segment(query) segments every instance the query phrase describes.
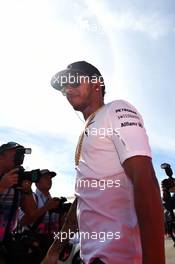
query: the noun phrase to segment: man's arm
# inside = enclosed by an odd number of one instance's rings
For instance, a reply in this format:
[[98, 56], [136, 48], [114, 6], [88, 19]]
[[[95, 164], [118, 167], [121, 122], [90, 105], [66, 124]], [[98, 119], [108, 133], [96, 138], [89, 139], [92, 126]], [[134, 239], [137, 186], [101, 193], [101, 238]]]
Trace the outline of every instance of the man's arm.
[[140, 231], [141, 239], [143, 260], [143, 264], [165, 264], [164, 238], [164, 229], [163, 210], [160, 196], [160, 192], [158, 184], [152, 164], [151, 158], [144, 156], [134, 156], [124, 161], [123, 166], [127, 176], [131, 179], [134, 189], [134, 199], [136, 212], [137, 214]]
[[29, 192], [29, 194], [25, 194], [25, 192], [22, 197], [22, 210], [24, 211], [24, 215], [21, 220], [21, 223], [27, 225], [25, 224], [30, 224], [31, 222], [35, 222], [38, 218], [45, 214], [49, 210], [57, 208], [59, 205], [59, 201], [52, 198], [50, 198], [44, 206], [40, 208], [37, 207], [37, 204], [32, 193], [33, 192]]

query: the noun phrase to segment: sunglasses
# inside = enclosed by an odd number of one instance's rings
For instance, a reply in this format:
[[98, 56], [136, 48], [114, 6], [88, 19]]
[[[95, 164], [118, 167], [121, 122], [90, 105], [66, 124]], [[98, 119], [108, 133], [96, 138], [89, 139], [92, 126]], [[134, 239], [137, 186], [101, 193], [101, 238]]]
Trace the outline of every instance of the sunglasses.
[[66, 95], [66, 87], [68, 87], [68, 86], [72, 88], [78, 88], [76, 87], [80, 86], [81, 83], [79, 82], [75, 82], [77, 83], [64, 83], [66, 84], [62, 85], [62, 87], [61, 91], [64, 96]]
[[68, 82], [63, 85], [64, 89], [65, 88], [68, 86], [70, 86], [72, 88], [76, 88], [82, 83], [79, 81], [75, 81], [77, 82], [70, 82], [72, 83]]
[[[65, 91], [68, 86], [72, 88], [76, 88], [80, 86], [82, 82], [86, 82], [87, 80], [90, 81], [90, 76], [84, 75], [79, 75], [75, 74], [77, 75], [71, 75], [68, 81], [62, 84], [62, 89], [61, 91], [63, 95], [66, 95], [66, 91]], [[71, 78], [72, 76], [72, 80]]]
[[66, 91], [65, 91], [68, 86], [72, 88], [76, 88], [80, 86], [81, 83], [80, 80], [77, 80], [73, 82], [68, 82], [63, 84], [62, 86], [62, 90], [61, 91], [64, 96], [66, 95]]

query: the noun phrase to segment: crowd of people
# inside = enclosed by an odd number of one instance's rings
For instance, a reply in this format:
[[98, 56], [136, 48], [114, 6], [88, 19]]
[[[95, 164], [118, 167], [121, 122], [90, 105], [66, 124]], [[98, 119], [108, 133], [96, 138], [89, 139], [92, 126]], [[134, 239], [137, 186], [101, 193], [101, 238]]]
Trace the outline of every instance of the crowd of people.
[[[0, 263], [40, 263], [54, 239], [54, 232], [58, 233], [62, 226], [67, 212], [66, 210], [59, 210], [62, 202], [62, 198], [54, 197], [52, 198], [49, 192], [52, 186], [52, 178], [56, 176], [56, 173], [47, 169], [42, 169], [38, 171], [34, 170], [26, 173], [22, 166], [25, 155], [28, 153], [28, 149], [15, 142], [9, 142], [0, 146], [0, 242]], [[32, 191], [32, 183], [34, 183], [36, 187], [36, 192]], [[37, 176], [33, 174], [37, 172]]]

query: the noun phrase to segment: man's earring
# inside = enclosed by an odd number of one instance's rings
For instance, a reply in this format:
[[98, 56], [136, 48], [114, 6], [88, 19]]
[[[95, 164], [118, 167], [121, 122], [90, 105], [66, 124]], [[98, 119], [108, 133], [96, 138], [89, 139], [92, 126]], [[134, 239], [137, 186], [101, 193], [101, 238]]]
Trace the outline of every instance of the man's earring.
[[99, 88], [97, 88], [96, 91], [99, 91]]

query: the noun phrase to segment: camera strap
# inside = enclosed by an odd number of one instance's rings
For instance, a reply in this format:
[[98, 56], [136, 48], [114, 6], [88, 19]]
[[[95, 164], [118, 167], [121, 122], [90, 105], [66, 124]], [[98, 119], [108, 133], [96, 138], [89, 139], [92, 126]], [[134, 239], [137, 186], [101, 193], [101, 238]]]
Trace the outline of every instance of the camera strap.
[[51, 222], [52, 212], [49, 211], [49, 220], [47, 230], [48, 228], [48, 234], [51, 235]]
[[[30, 231], [35, 231], [38, 227], [44, 218], [47, 212], [46, 212], [40, 216], [34, 223], [30, 228]], [[37, 197], [36, 193], [33, 193], [35, 197], [36, 205], [37, 203], [37, 209], [38, 207], [38, 195]]]
[[8, 219], [7, 224], [5, 228], [4, 236], [3, 241], [5, 241], [8, 237], [10, 229], [11, 222], [13, 218], [14, 214], [18, 207], [18, 206], [19, 190], [15, 188], [14, 191], [13, 201], [11, 207]]

